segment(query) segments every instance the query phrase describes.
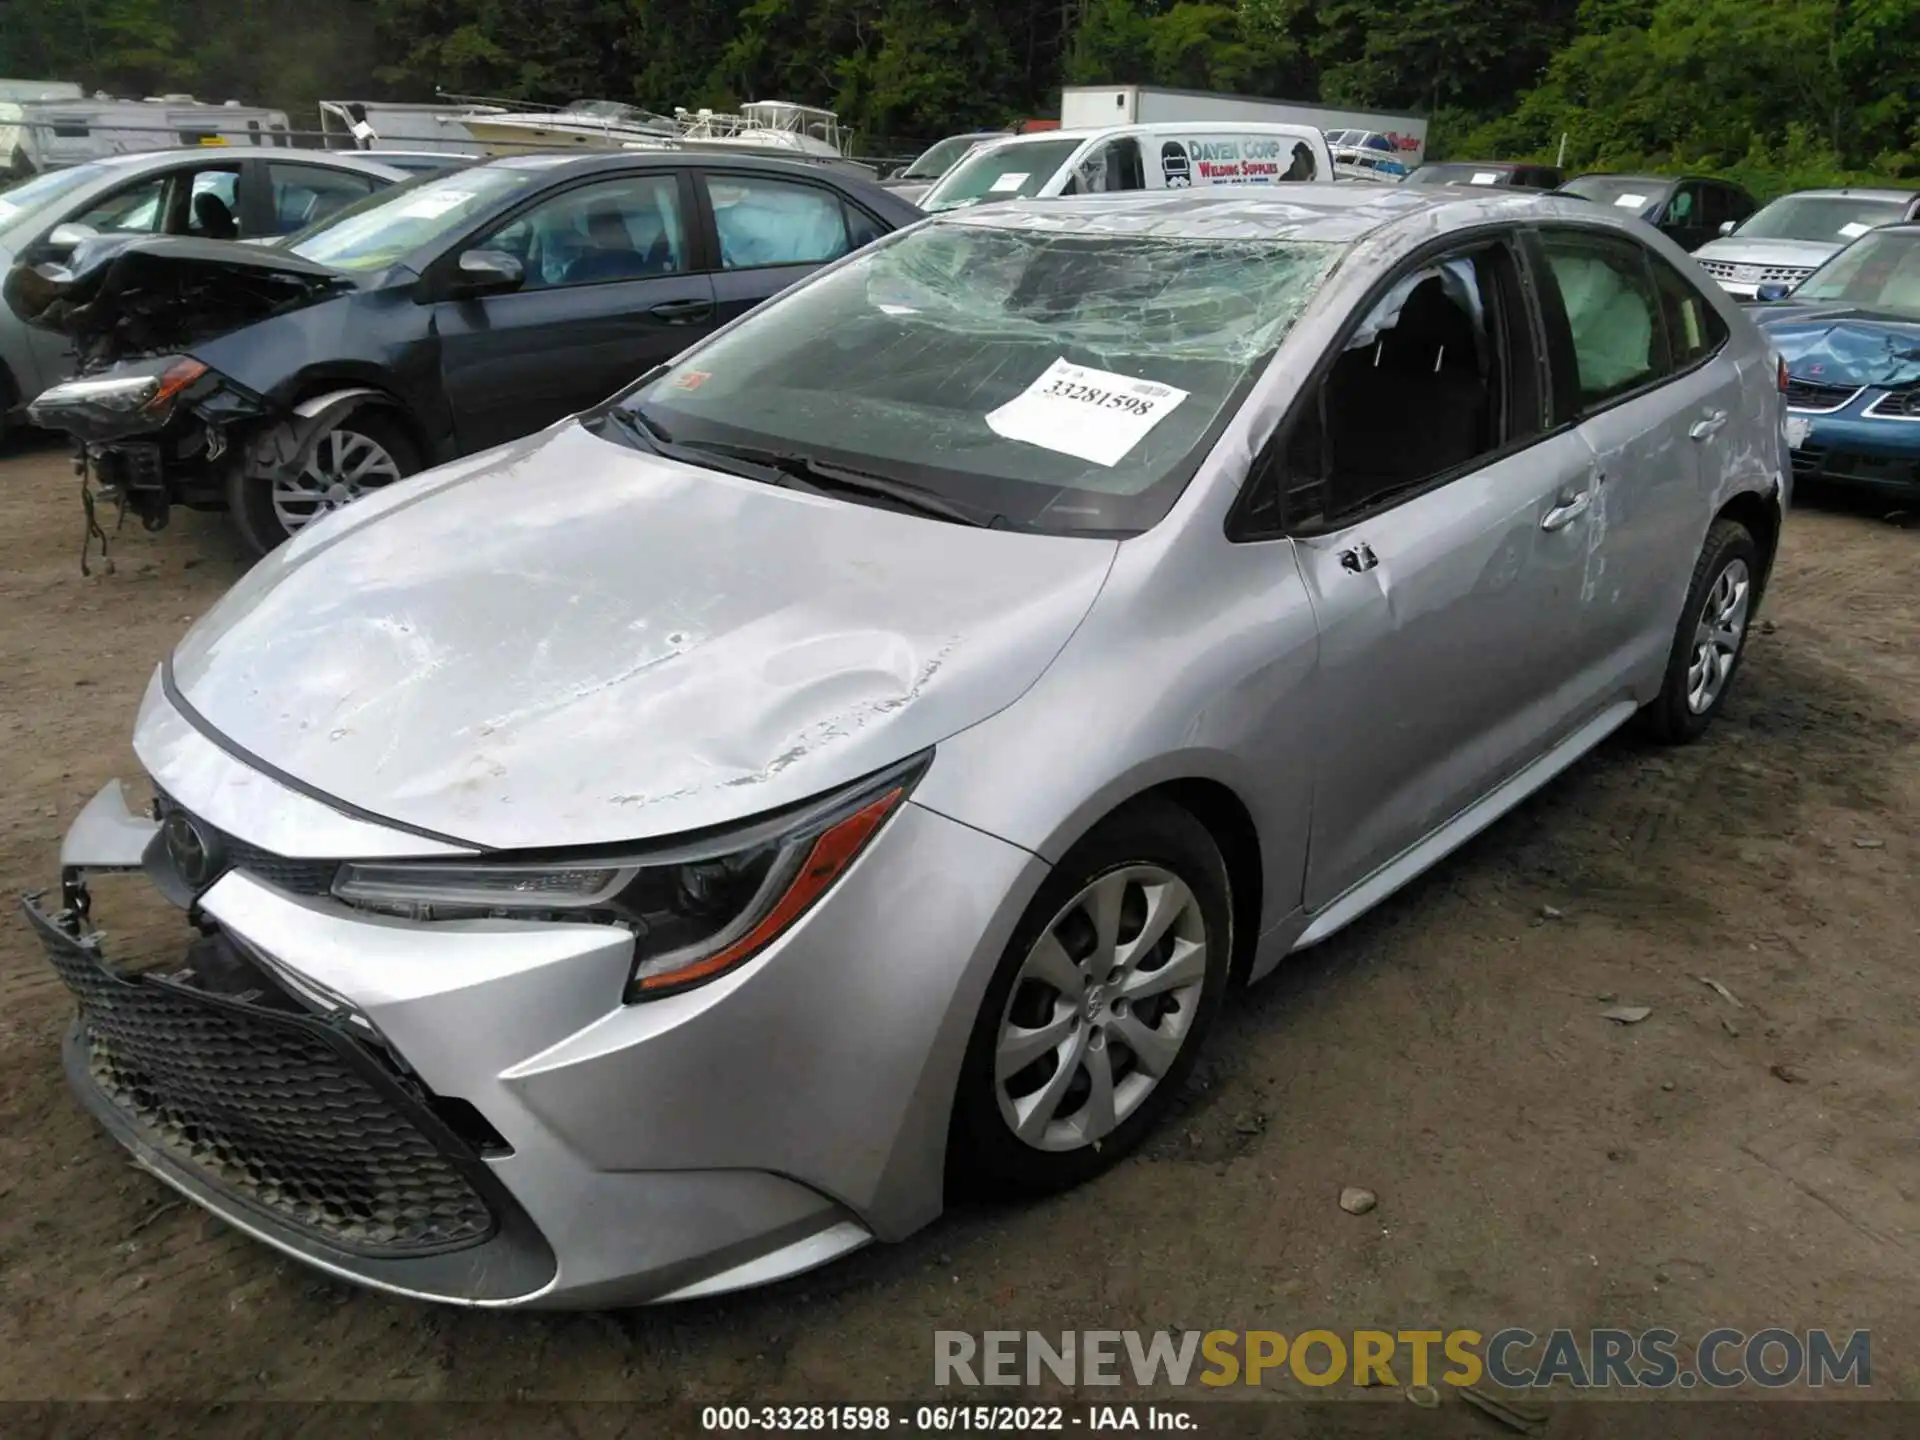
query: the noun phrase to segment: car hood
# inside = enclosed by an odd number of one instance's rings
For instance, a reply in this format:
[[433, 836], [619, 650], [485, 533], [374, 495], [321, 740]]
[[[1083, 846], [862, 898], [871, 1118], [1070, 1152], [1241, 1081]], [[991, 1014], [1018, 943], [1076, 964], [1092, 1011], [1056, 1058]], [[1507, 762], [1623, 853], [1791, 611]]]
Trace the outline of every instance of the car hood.
[[444, 467], [330, 517], [260, 564], [188, 633], [170, 661], [173, 694], [232, 749], [314, 792], [415, 829], [485, 847], [512, 849], [639, 840], [730, 822], [813, 796], [930, 746], [1012, 703], [1049, 665], [1099, 594], [1118, 542], [971, 528], [717, 474], [605, 441], [569, 421], [523, 441]]
[[351, 276], [277, 248], [182, 237], [91, 240], [78, 248], [66, 264], [15, 265], [7, 272], [3, 291], [6, 304], [27, 324], [68, 336], [91, 368], [134, 355], [185, 349], [201, 341], [356, 287]]
[[1755, 317], [1793, 376], [1829, 385], [1900, 387], [1920, 382], [1920, 324], [1855, 308], [1784, 305]]
[[1817, 268], [1844, 247], [1841, 243], [1776, 239], [1748, 239], [1735, 235], [1709, 242], [1693, 252], [1694, 259], [1773, 267]]

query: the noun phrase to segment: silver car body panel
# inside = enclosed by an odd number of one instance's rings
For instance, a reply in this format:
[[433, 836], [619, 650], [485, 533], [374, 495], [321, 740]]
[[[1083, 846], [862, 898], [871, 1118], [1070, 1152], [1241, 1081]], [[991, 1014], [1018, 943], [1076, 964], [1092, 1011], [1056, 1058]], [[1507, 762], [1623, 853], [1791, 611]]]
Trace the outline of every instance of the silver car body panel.
[[[1715, 514], [1742, 493], [1787, 503], [1787, 449], [1771, 351], [1731, 298], [1707, 292], [1732, 338], [1709, 363], [1345, 530], [1312, 538], [1232, 543], [1225, 522], [1250, 466], [1358, 307], [1426, 247], [1493, 226], [1558, 223], [1617, 231], [1685, 266], [1671, 242], [1583, 202], [1534, 196], [1297, 185], [1286, 198], [1116, 197], [967, 212], [932, 223], [1341, 238], [1350, 246], [1161, 523], [1123, 542], [970, 529], [707, 473], [606, 443], [570, 424], [430, 474], [315, 526], [240, 584], [182, 643], [172, 666], [183, 705], [150, 691], [137, 738], [140, 757], [179, 802], [244, 841], [289, 855], [343, 857], [428, 853], [419, 846], [565, 845], [645, 837], [752, 815], [935, 746], [927, 773], [836, 885], [771, 946], [703, 986], [625, 1005], [631, 937], [604, 924], [386, 919], [228, 874], [204, 896], [205, 909], [306, 994], [353, 1008], [437, 1094], [469, 1101], [514, 1147], [489, 1165], [553, 1246], [559, 1273], [522, 1304], [575, 1305], [684, 1296], [772, 1277], [873, 1237], [896, 1240], [940, 1212], [950, 1111], [968, 1035], [991, 975], [1048, 868], [1114, 808], [1157, 786], [1245, 815], [1258, 844], [1254, 975], [1349, 922], [1577, 759], [1657, 692], [1691, 569]], [[101, 855], [125, 855], [121, 826], [88, 821]], [[1362, 540], [1380, 563], [1356, 574], [1336, 554]]]
[[[655, 837], [729, 822], [813, 796], [928, 746], [1012, 703], [1056, 655], [1097, 595], [1116, 543], [941, 525], [646, 456], [570, 425], [498, 451], [450, 485], [342, 538], [269, 557], [197, 624], [174, 653], [173, 679], [184, 702], [237, 746], [312, 790], [417, 829], [492, 849], [594, 844]], [[700, 738], [671, 746], [643, 742], [651, 733]], [[565, 485], [539, 482], [533, 470], [567, 476]], [[476, 531], [476, 512], [497, 519]]]

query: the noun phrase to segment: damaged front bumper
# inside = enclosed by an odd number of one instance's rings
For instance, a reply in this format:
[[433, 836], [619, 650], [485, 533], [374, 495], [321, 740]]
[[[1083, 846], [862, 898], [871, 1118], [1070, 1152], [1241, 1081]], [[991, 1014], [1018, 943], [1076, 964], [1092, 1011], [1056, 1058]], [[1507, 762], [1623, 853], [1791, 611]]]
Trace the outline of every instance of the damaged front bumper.
[[[633, 950], [626, 930], [601, 924], [490, 920], [420, 923], [356, 911], [297, 879], [268, 884], [260, 867], [229, 869], [190, 902], [198, 933], [184, 953], [145, 970], [114, 953], [94, 924], [89, 873], [152, 866], [167, 840], [113, 783], [83, 810], [62, 848], [64, 906], [55, 913], [29, 903], [28, 919], [79, 1009], [65, 1053], [73, 1089], [145, 1169], [247, 1233], [334, 1275], [409, 1296], [471, 1305], [569, 1307], [691, 1298], [767, 1282], [820, 1265], [881, 1235], [894, 1239], [938, 1214], [949, 1078], [1004, 927], [980, 934], [984, 899], [1027, 890], [1042, 868], [1027, 854], [908, 804], [878, 852], [862, 857], [806, 923], [728, 979], [639, 1007], [621, 1002]], [[846, 1016], [863, 1001], [888, 1023], [863, 1045], [845, 1043]], [[902, 883], [921, 904], [893, 904]]]

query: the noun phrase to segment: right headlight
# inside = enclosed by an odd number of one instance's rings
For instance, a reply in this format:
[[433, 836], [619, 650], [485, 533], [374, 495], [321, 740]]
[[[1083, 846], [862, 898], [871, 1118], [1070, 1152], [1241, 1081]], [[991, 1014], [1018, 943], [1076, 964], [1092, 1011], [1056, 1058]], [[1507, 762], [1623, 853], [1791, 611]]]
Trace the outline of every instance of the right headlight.
[[332, 886], [335, 897], [358, 907], [425, 920], [489, 917], [569, 919], [622, 925], [633, 932], [635, 959], [625, 998], [646, 1000], [704, 982], [747, 960], [783, 933], [835, 883], [908, 794], [931, 756], [922, 755], [833, 794], [746, 825], [657, 849], [558, 857], [526, 856], [464, 862], [355, 862], [341, 865]]

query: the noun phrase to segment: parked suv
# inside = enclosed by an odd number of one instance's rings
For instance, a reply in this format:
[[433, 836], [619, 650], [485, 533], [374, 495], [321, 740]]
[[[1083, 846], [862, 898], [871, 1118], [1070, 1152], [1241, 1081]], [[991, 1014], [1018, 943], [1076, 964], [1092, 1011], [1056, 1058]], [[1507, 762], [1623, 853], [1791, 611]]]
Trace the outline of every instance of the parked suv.
[[1796, 192], [1770, 202], [1742, 223], [1722, 225], [1723, 238], [1705, 244], [1695, 255], [1704, 270], [1732, 294], [1753, 299], [1762, 285], [1797, 285], [1853, 241], [1876, 227], [1914, 219], [1920, 212], [1920, 192], [1889, 189], [1827, 189]]

